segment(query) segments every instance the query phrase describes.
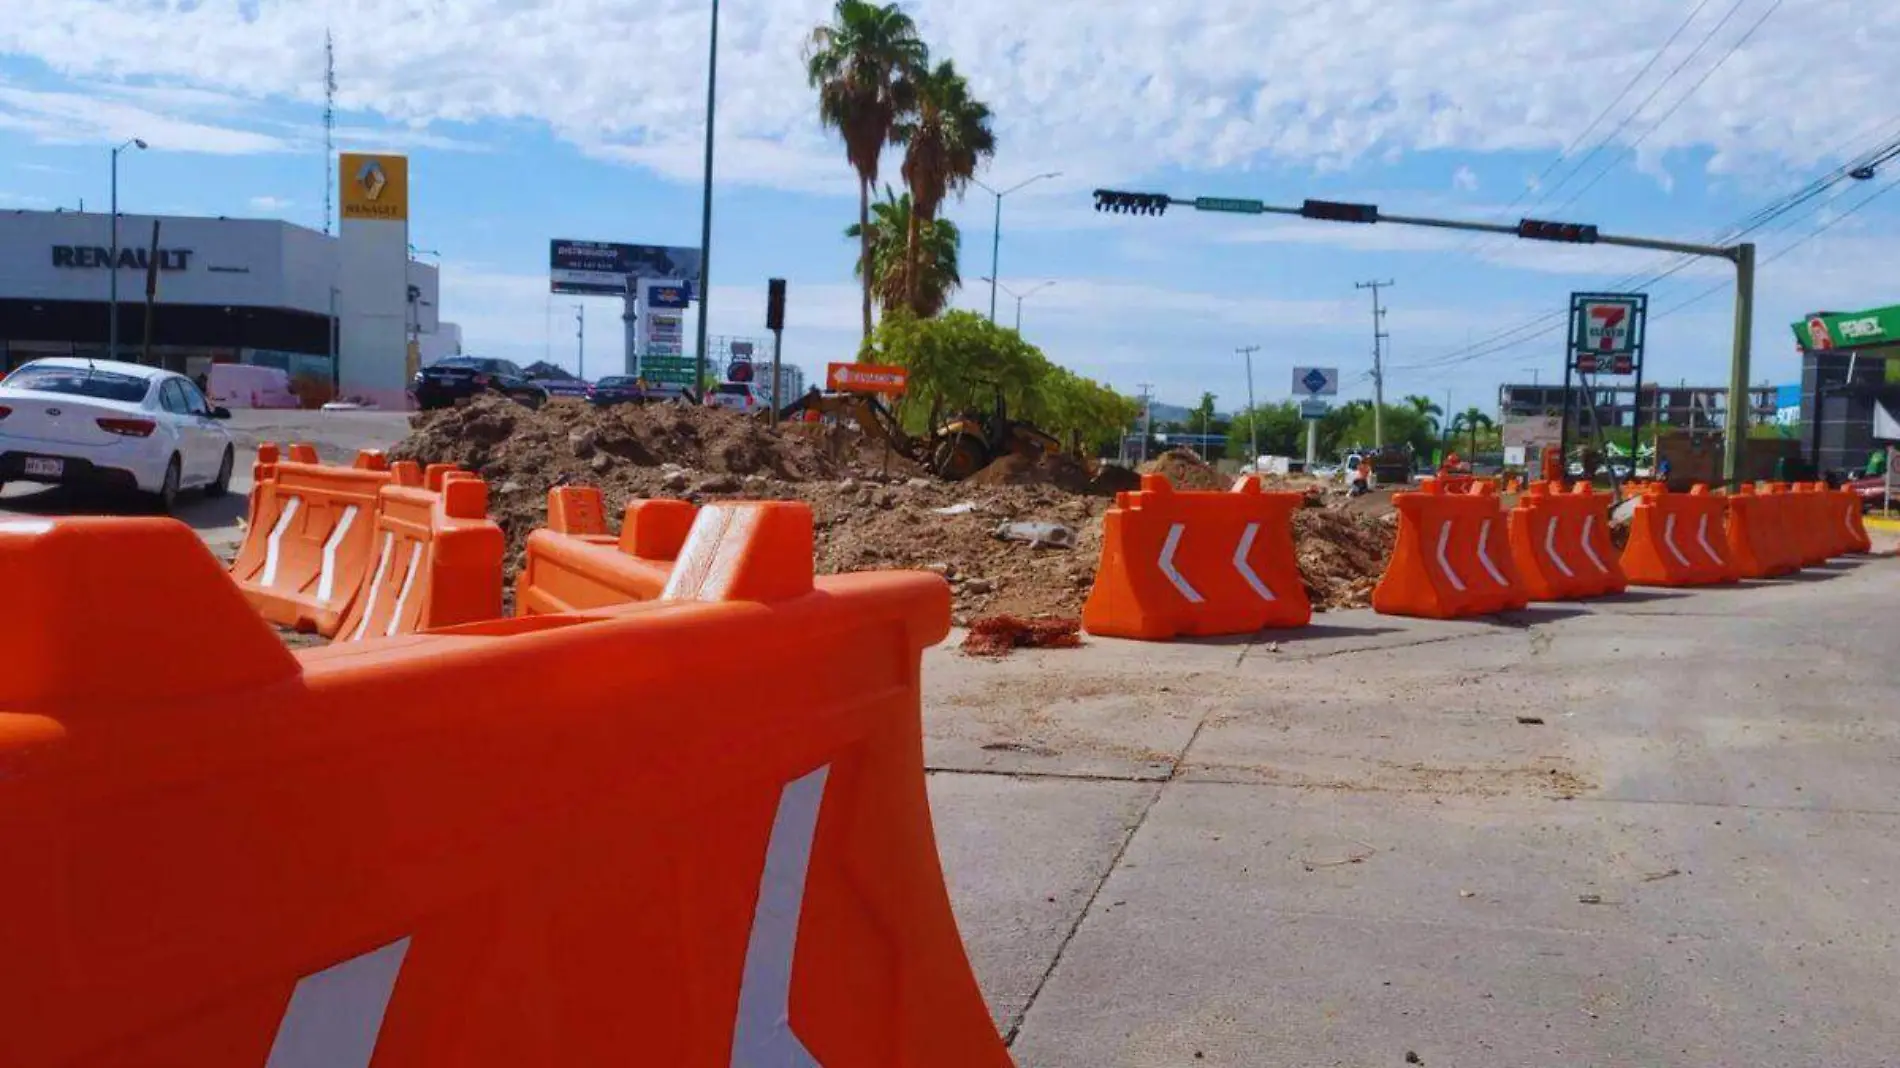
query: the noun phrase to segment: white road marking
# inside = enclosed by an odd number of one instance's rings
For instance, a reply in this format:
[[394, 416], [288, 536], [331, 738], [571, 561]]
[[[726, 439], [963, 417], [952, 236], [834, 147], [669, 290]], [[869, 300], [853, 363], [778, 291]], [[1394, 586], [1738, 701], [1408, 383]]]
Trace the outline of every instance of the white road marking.
[[1248, 584], [1261, 599], [1268, 602], [1273, 602], [1277, 600], [1270, 588], [1261, 580], [1251, 567], [1248, 560], [1260, 528], [1260, 523], [1250, 523], [1246, 527], [1234, 558], [1234, 566]]
[[272, 587], [275, 583], [281, 556], [281, 542], [300, 506], [301, 498], [290, 496], [284, 500], [278, 521], [267, 538], [265, 560], [260, 584], [265, 587]]
[[800, 916], [817, 826], [830, 765], [824, 766], [783, 787], [767, 847], [755, 912], [742, 973], [731, 1060], [733, 1068], [822, 1068], [793, 1031], [789, 1017], [790, 990]]
[[411, 939], [406, 937], [301, 979], [295, 987], [269, 1053], [265, 1068], [368, 1068], [391, 996]]
[[1205, 599], [1180, 573], [1174, 563], [1174, 557], [1185, 530], [1185, 524], [1177, 523], [1171, 526], [1159, 558], [1159, 565], [1164, 574], [1186, 600], [1193, 604], [1202, 604]]

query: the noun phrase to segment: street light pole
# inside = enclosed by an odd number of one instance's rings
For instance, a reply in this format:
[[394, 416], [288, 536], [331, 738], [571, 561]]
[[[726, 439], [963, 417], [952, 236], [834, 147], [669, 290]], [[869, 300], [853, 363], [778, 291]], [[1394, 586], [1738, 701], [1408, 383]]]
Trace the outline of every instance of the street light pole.
[[995, 200], [993, 231], [991, 287], [989, 319], [993, 324], [996, 319], [996, 311], [1000, 250], [1000, 216], [1003, 198], [1037, 181], [1059, 177], [1060, 171], [1037, 175], [1000, 192], [977, 179], [971, 179], [979, 187], [991, 193]]
[[572, 306], [575, 313], [577, 326], [577, 373], [582, 382], [585, 383], [584, 356], [584, 305], [577, 303]]
[[1248, 417], [1250, 436], [1250, 449], [1252, 454], [1249, 458], [1249, 464], [1257, 465], [1259, 461], [1259, 453], [1257, 437], [1257, 410], [1255, 400], [1251, 358], [1254, 353], [1260, 351], [1260, 345], [1241, 347], [1235, 351], [1245, 356], [1248, 393]]
[[700, 306], [696, 333], [695, 390], [703, 390], [706, 373], [710, 293], [710, 247], [712, 227], [712, 213], [718, 21], [720, 0], [711, 0], [708, 79], [706, 104], [700, 276], [698, 285]]
[[[1046, 281], [1020, 294], [1006, 285], [1001, 285], [993, 276], [980, 279], [991, 283], [993, 288], [1000, 287], [1004, 293], [1011, 296], [1016, 302], [1015, 324], [1014, 328], [1017, 333], [1021, 334], [1022, 308], [1023, 302], [1028, 298], [1040, 292], [1057, 284], [1056, 280]], [[992, 314], [992, 323], [994, 318]]]
[[134, 138], [113, 148], [110, 155], [110, 216], [109, 289], [108, 359], [116, 360], [118, 355], [119, 318], [118, 313], [118, 267], [119, 253], [118, 230], [119, 215], [118, 204], [118, 161], [120, 153], [127, 147], [135, 147], [140, 150], [147, 149], [147, 143], [140, 139]]

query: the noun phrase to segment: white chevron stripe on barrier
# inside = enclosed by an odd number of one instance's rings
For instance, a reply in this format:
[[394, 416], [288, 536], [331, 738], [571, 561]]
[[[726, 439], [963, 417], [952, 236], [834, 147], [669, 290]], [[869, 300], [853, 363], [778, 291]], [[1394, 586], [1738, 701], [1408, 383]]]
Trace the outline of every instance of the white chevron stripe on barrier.
[[1665, 518], [1663, 538], [1664, 544], [1679, 563], [1685, 568], [1691, 567], [1690, 562], [1678, 547], [1675, 541], [1676, 516], [1672, 514]]
[[266, 1059], [264, 1068], [369, 1068], [381, 1028], [410, 940], [406, 937], [304, 977], [296, 984]]
[[1608, 567], [1594, 549], [1592, 538], [1597, 517], [1589, 514], [1585, 519], [1580, 545], [1586, 556], [1594, 567], [1601, 573], [1606, 575], [1610, 573]]
[[1708, 539], [1709, 516], [1705, 514], [1700, 516], [1697, 531], [1697, 541], [1702, 549], [1716, 565], [1726, 567], [1726, 562], [1714, 548]]
[[1205, 599], [1186, 579], [1175, 566], [1174, 558], [1187, 526], [1183, 523], [1177, 523], [1172, 525], [1166, 539], [1158, 561], [1160, 569], [1168, 579], [1187, 601], [1193, 604], [1203, 604]]
[[1252, 569], [1248, 561], [1260, 528], [1260, 523], [1249, 523], [1246, 528], [1237, 548], [1234, 558], [1234, 567], [1253, 590], [1263, 601], [1274, 602], [1276, 598], [1271, 590]]
[[1477, 555], [1481, 563], [1498, 586], [1509, 587], [1510, 583], [1496, 566], [1488, 554], [1487, 544], [1489, 539], [1489, 533], [1494, 520], [1487, 519], [1482, 521], [1477, 546]]
[[1558, 549], [1556, 540], [1561, 522], [1561, 518], [1554, 517], [1547, 528], [1545, 552], [1565, 578], [1575, 578], [1575, 573], [1564, 559]]
[[1462, 593], [1468, 592], [1466, 585], [1450, 564], [1446, 552], [1452, 524], [1448, 522], [1442, 525], [1436, 547], [1436, 557], [1441, 570], [1457, 592]]

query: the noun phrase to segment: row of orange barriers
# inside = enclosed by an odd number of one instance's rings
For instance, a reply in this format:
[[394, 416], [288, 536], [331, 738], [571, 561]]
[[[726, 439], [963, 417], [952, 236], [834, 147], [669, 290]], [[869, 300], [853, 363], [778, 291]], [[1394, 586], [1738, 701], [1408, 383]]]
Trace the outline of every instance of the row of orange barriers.
[[1302, 493], [1266, 493], [1257, 477], [1242, 478], [1231, 492], [1178, 491], [1164, 475], [1144, 475], [1140, 491], [1120, 493], [1104, 517], [1102, 554], [1093, 587], [1083, 607], [1082, 626], [1089, 634], [1147, 640], [1249, 634], [1263, 629], [1302, 627], [1311, 622], [1312, 608], [1293, 548], [1292, 514], [1304, 505]]
[[387, 636], [499, 617], [504, 534], [487, 516], [487, 486], [478, 476], [444, 465], [390, 464], [381, 452], [361, 451], [350, 468], [321, 464], [310, 445], [292, 445], [286, 458], [274, 444], [260, 446], [249, 507], [246, 536], [228, 572], [263, 618], [280, 625], [343, 640]]
[[[1674, 587], [1706, 585], [1779, 576], [1844, 555], [1871, 551], [1857, 495], [1821, 484], [1746, 486], [1736, 495], [1713, 494], [1704, 486], [1680, 495], [1652, 485], [1636, 500], [1626, 547], [1617, 555], [1610, 537], [1609, 499], [1584, 484], [1568, 494], [1547, 483], [1534, 483], [1507, 515], [1487, 484], [1455, 481], [1466, 492], [1451, 492], [1439, 480], [1426, 479], [1419, 492], [1395, 495], [1401, 525], [1394, 554], [1372, 600], [1380, 613], [1444, 619], [1484, 615], [1533, 601], [1579, 600], [1622, 593], [1629, 585]], [[1510, 553], [1501, 555], [1492, 548], [1492, 531], [1508, 522]]]
[[[315, 472], [291, 458], [259, 482], [258, 523], [276, 570], [274, 611], [308, 620], [329, 612], [352, 642], [290, 652], [191, 531], [171, 519], [0, 520], [0, 637], [17, 656], [0, 678], [0, 856], [0, 1064], [369, 1068], [615, 1064], [1003, 1068], [1012, 1063], [969, 968], [943, 881], [924, 782], [920, 655], [947, 635], [951, 594], [941, 577], [914, 572], [813, 577], [812, 516], [805, 504], [717, 504], [695, 510], [682, 537], [677, 509], [639, 510], [632, 535], [606, 537], [597, 494], [556, 493], [552, 537], [537, 536], [529, 555], [560, 571], [536, 570], [525, 615], [384, 638], [421, 621], [412, 608], [434, 558], [433, 605], [458, 597], [453, 531], [481, 499], [480, 483], [443, 474], [416, 487], [401, 465]], [[772, 694], [706, 685], [733, 672], [733, 648]], [[346, 563], [383, 579], [351, 602], [335, 596]], [[662, 584], [617, 566], [671, 556]], [[115, 649], [113, 671], [99, 671], [100, 647]], [[329, 568], [331, 597], [311, 596]]]

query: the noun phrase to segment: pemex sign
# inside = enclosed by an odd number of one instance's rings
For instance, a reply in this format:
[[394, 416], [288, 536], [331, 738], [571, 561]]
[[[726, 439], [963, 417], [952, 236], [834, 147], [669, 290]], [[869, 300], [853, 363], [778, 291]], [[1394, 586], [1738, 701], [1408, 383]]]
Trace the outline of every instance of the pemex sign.
[[1648, 297], [1642, 294], [1573, 293], [1571, 304], [1570, 364], [1578, 373], [1623, 375], [1634, 373], [1640, 363], [1645, 338]]

